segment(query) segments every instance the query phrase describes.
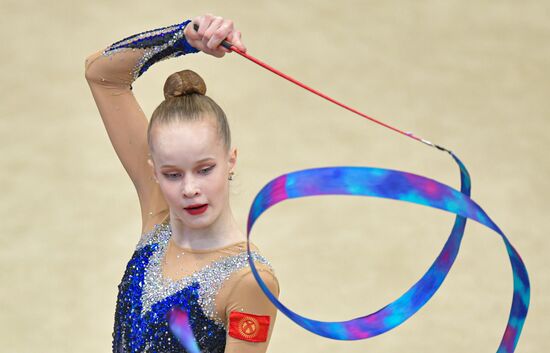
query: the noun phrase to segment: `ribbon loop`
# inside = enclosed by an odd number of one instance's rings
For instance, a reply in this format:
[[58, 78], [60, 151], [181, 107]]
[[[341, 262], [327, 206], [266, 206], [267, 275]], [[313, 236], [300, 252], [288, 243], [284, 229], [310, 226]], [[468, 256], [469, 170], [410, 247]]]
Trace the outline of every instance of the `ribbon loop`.
[[[431, 179], [414, 174], [394, 170], [365, 167], [328, 167], [302, 170], [282, 175], [268, 183], [258, 194], [253, 202], [249, 213], [247, 229], [247, 240], [249, 245], [251, 229], [258, 218], [269, 208], [287, 199], [321, 195], [347, 195], [366, 196], [399, 200], [440, 209], [457, 215], [449, 237], [440, 253], [425, 274], [406, 292], [397, 299], [374, 313], [346, 321], [334, 322], [317, 321], [297, 314], [279, 301], [269, 290], [259, 275], [253, 261], [248, 261], [254, 276], [266, 295], [278, 309], [300, 326], [313, 333], [336, 340], [356, 340], [370, 338], [388, 331], [401, 324], [413, 315], [430, 299], [440, 286], [456, 259], [464, 232], [467, 219], [476, 221], [500, 234], [507, 248], [512, 267], [514, 282], [514, 295], [508, 324], [501, 342], [498, 352], [513, 352], [518, 341], [527, 312], [529, 301], [529, 282], [526, 269], [519, 255], [499, 228], [480, 207], [470, 198], [471, 182], [468, 171], [459, 159], [450, 152], [460, 169], [461, 177], [461, 187], [460, 191]], [[246, 248], [250, 254], [250, 245]]]

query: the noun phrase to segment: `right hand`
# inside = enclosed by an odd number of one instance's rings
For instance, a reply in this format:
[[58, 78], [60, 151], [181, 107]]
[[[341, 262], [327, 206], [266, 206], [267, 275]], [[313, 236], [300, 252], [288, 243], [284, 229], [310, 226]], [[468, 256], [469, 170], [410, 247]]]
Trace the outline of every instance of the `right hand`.
[[[191, 46], [215, 57], [223, 57], [229, 50], [219, 44], [224, 40], [228, 41], [241, 51], [245, 52], [246, 48], [241, 41], [241, 32], [234, 29], [234, 25], [232, 20], [227, 19], [209, 14], [196, 17], [185, 27], [184, 32], [186, 39]], [[194, 28], [195, 24], [199, 26], [196, 32]]]

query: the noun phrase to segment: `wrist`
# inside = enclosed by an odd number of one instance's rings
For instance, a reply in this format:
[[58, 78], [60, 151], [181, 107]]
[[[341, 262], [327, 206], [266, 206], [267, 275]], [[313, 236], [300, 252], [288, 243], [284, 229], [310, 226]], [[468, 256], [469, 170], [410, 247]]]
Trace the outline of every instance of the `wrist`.
[[187, 20], [180, 23], [139, 33], [123, 39], [111, 45], [103, 51], [103, 55], [107, 56], [117, 53], [122, 50], [133, 49], [131, 50], [142, 49], [145, 50], [132, 71], [134, 81], [140, 76], [151, 66], [160, 61], [170, 58], [192, 53], [195, 53], [199, 51], [188, 43], [184, 35], [184, 29], [191, 21]]
[[179, 37], [176, 40], [175, 45], [174, 43], [175, 48], [181, 51], [185, 54], [195, 53], [200, 52], [200, 50], [192, 46], [187, 40], [185, 36], [184, 31], [187, 25], [191, 24], [191, 20], [186, 20], [180, 24], [180, 29], [175, 37]]

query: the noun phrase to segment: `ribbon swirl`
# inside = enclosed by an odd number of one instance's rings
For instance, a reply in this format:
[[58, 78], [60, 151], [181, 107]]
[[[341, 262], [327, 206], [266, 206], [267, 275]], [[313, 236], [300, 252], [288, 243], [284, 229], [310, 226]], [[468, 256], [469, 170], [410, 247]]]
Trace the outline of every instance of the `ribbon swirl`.
[[247, 228], [247, 250], [250, 254], [250, 233], [254, 224], [261, 214], [274, 205], [288, 199], [320, 195], [348, 195], [367, 196], [404, 201], [439, 209], [456, 214], [455, 222], [450, 235], [439, 255], [424, 275], [410, 289], [397, 299], [374, 313], [346, 321], [336, 322], [326, 322], [314, 320], [297, 314], [279, 301], [269, 290], [259, 275], [253, 261], [249, 261], [253, 275], [266, 295], [278, 309], [293, 321], [307, 330], [318, 335], [337, 340], [356, 340], [370, 338], [395, 328], [416, 313], [435, 293], [450, 270], [458, 253], [467, 219], [472, 219], [493, 230], [501, 236], [506, 246], [513, 272], [514, 292], [508, 323], [497, 352], [502, 353], [513, 352], [518, 341], [527, 313], [530, 297], [530, 287], [526, 268], [521, 258], [504, 234], [479, 205], [470, 198], [471, 182], [468, 171], [459, 159], [450, 153], [460, 168], [461, 178], [461, 187], [460, 191], [431, 179], [410, 173], [387, 169], [364, 167], [331, 167], [302, 170], [282, 175], [269, 182], [256, 196], [250, 209]]

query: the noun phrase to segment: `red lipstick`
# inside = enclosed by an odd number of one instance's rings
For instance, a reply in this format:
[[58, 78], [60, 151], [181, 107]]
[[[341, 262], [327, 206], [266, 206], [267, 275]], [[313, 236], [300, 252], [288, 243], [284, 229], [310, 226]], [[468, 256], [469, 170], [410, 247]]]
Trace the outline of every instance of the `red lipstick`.
[[208, 204], [194, 204], [196, 205], [191, 205], [187, 207], [184, 208], [189, 214], [194, 215], [198, 215], [203, 213], [207, 210]]

